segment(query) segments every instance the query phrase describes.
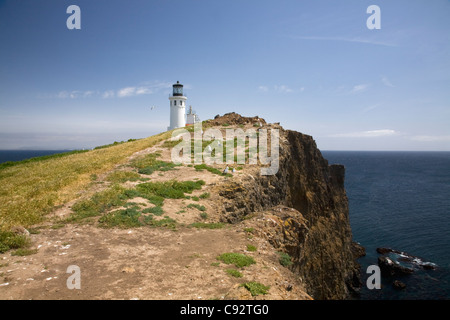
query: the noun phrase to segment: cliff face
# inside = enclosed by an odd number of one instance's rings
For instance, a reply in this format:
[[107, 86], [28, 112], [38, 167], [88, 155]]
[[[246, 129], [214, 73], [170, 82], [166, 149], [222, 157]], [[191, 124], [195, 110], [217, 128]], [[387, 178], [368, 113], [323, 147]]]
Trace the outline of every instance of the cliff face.
[[265, 215], [261, 215], [258, 231], [259, 235], [268, 239], [273, 246], [286, 252], [294, 259], [291, 268], [303, 281], [308, 293], [316, 299], [345, 299], [360, 285], [359, 274], [359, 266], [355, 260], [356, 244], [353, 243], [349, 219], [348, 201], [344, 186], [345, 167], [338, 165], [329, 165], [322, 155], [312, 137], [298, 132], [286, 130], [276, 125], [267, 125], [280, 130], [279, 170], [275, 175], [261, 176], [257, 170], [240, 181], [233, 181], [223, 185], [219, 194], [225, 199], [223, 205], [223, 220], [230, 222], [242, 221], [246, 216], [265, 211]]
[[331, 165], [323, 158], [312, 137], [303, 135], [297, 132], [287, 131], [287, 138], [289, 143], [280, 174], [282, 180], [288, 181], [288, 195], [285, 203], [300, 211], [307, 221], [308, 233], [299, 239], [299, 246], [295, 248], [288, 248], [296, 259], [294, 269], [301, 275], [309, 279], [309, 291], [314, 297], [324, 299], [337, 299], [347, 297], [349, 293], [349, 289], [353, 290], [359, 283], [359, 266], [355, 263], [352, 236], [349, 219], [348, 201], [344, 186], [345, 167], [338, 165]]

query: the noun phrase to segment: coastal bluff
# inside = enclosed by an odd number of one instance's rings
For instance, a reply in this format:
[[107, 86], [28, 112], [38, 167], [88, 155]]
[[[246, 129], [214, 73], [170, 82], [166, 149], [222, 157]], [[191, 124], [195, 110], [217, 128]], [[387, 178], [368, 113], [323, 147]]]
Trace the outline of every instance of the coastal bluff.
[[[170, 132], [159, 135], [157, 139], [131, 141], [65, 157], [58, 162], [48, 159], [33, 165], [59, 170], [59, 163], [67, 169], [68, 164], [83, 163], [76, 167], [89, 170], [89, 164], [113, 153], [116, 158], [121, 150], [132, 150], [105, 169], [101, 167], [85, 174], [91, 180], [63, 187], [65, 197], [33, 224], [17, 223], [10, 219], [13, 231], [28, 239], [29, 255], [19, 256], [14, 249], [0, 251], [0, 299], [139, 299], [143, 300], [206, 299], [232, 299], [329, 300], [350, 299], [361, 287], [359, 258], [365, 250], [353, 241], [349, 218], [348, 201], [344, 185], [345, 169], [342, 165], [328, 164], [311, 136], [285, 129], [278, 123], [269, 123], [258, 117], [245, 117], [233, 112], [202, 122], [203, 130], [213, 129], [223, 131], [234, 129], [256, 131], [260, 129], [277, 130], [279, 134], [278, 169], [274, 174], [261, 175], [261, 164], [228, 164], [229, 170], [224, 173], [225, 164], [172, 164], [171, 152], [178, 141], [170, 141]], [[67, 288], [68, 266], [76, 266], [81, 272], [81, 288], [72, 290]], [[193, 127], [185, 127], [187, 131], [194, 136]], [[4, 204], [4, 213], [8, 214], [8, 204]], [[12, 168], [9, 180], [14, 178]], [[209, 141], [203, 141], [205, 148]]]
[[238, 183], [231, 181], [224, 185], [219, 193], [225, 197], [222, 214], [222, 219], [232, 223], [245, 219], [246, 216], [255, 212], [264, 212], [266, 219], [260, 219], [257, 224], [259, 236], [266, 238], [274, 247], [285, 250], [293, 259], [292, 271], [304, 280], [307, 292], [317, 299], [343, 299], [356, 292], [361, 285], [359, 265], [355, 260], [364, 254], [364, 248], [353, 241], [349, 218], [348, 200], [344, 186], [345, 170], [343, 165], [334, 164], [330, 165], [317, 147], [313, 137], [295, 131], [283, 129], [279, 124], [266, 124], [265, 120], [256, 117], [246, 118], [233, 113], [215, 119], [215, 123], [263, 123], [263, 128], [278, 129], [280, 133], [279, 169], [275, 175], [260, 176], [256, 170], [253, 176], [243, 179]]

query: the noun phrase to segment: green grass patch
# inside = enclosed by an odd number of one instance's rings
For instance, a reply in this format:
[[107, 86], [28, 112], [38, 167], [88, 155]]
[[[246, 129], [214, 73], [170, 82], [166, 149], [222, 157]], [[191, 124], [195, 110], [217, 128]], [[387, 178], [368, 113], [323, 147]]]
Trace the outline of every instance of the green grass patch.
[[206, 170], [212, 173], [221, 175], [222, 173], [221, 171], [215, 168], [207, 166], [206, 164], [202, 164], [198, 165], [195, 165], [194, 168], [198, 171]]
[[[126, 210], [119, 210], [103, 216], [99, 220], [100, 225], [106, 227], [122, 227], [124, 228], [141, 226], [147, 224], [141, 217], [141, 213], [150, 213], [157, 216], [161, 216], [164, 212], [162, 208], [165, 198], [180, 199], [185, 198], [185, 193], [190, 193], [194, 190], [201, 189], [205, 182], [201, 180], [197, 181], [185, 181], [181, 182], [174, 180], [163, 182], [148, 182], [137, 185], [135, 189], [127, 189], [117, 184], [103, 191], [96, 193], [89, 199], [83, 200], [76, 203], [72, 206], [73, 214], [64, 222], [78, 222], [86, 218], [98, 216], [118, 207], [125, 206]], [[155, 207], [145, 209], [140, 213], [140, 208], [141, 204], [126, 201], [137, 197], [141, 197], [147, 199], [151, 203], [155, 205]], [[203, 206], [199, 206], [199, 210], [206, 210]], [[150, 224], [155, 225], [153, 220]], [[151, 219], [146, 217], [144, 219]]]
[[164, 218], [159, 220], [152, 219], [148, 219], [150, 220], [146, 221], [146, 224], [153, 227], [164, 227], [169, 229], [176, 230], [177, 223], [174, 219], [167, 217]]
[[195, 165], [194, 168], [198, 171], [206, 170], [214, 174], [230, 177], [232, 177], [232, 174], [229, 173], [225, 174], [220, 170], [209, 166], [205, 164], [201, 164], [199, 165]]
[[219, 229], [224, 227], [226, 225], [223, 223], [209, 223], [201, 222], [198, 222], [190, 224], [191, 227], [207, 229]]
[[20, 248], [11, 253], [12, 256], [26, 256], [30, 255], [35, 254], [38, 252], [38, 249], [30, 249], [24, 248]]
[[[201, 152], [205, 152], [209, 154], [213, 157], [217, 157], [221, 153], [223, 162], [227, 162], [227, 155], [232, 155], [233, 162], [237, 164], [237, 156], [235, 148], [239, 145], [240, 146], [245, 146], [245, 147], [249, 145], [249, 139], [239, 139], [234, 136], [234, 140], [230, 147], [228, 147], [229, 141], [219, 140], [221, 142], [221, 146], [217, 146], [209, 152], [205, 149], [214, 142], [207, 140], [202, 140], [200, 148]], [[173, 141], [168, 141], [163, 142], [163, 146], [168, 148], [172, 148], [179, 144], [181, 140]], [[196, 145], [196, 141], [192, 139], [191, 144], [191, 158], [193, 158]], [[218, 169], [218, 172], [214, 170], [209, 170], [213, 173], [217, 174], [222, 175], [222, 171]], [[193, 127], [188, 127], [187, 130], [193, 132]], [[245, 156], [246, 162], [249, 157], [247, 153]], [[229, 172], [226, 176], [232, 176]], [[223, 124], [225, 128], [228, 124]], [[257, 137], [258, 133], [254, 136]], [[207, 169], [205, 166], [203, 169]], [[248, 149], [246, 151], [248, 154]], [[218, 153], [216, 156], [216, 152]], [[189, 167], [192, 165], [188, 165]]]
[[[99, 219], [99, 223], [100, 227], [107, 228], [113, 228], [115, 227], [124, 229], [142, 227], [142, 226], [159, 227], [163, 227], [175, 230], [177, 225], [177, 221], [166, 216], [162, 219], [157, 220], [153, 218], [153, 215], [158, 216], [162, 215], [163, 211], [161, 207], [156, 207], [145, 209], [141, 212], [136, 207], [132, 207], [124, 210], [117, 210], [104, 215]], [[151, 215], [143, 215], [143, 213], [151, 213]]]
[[177, 199], [181, 199], [185, 198], [185, 193], [192, 193], [193, 190], [200, 190], [205, 183], [203, 180], [193, 181], [185, 181], [181, 182], [174, 180], [169, 181], [161, 182], [149, 182], [140, 184], [136, 186], [136, 190], [142, 195], [146, 197], [150, 195], [158, 196], [164, 198]]
[[195, 208], [199, 210], [200, 211], [206, 211], [206, 210], [205, 206], [197, 204], [192, 203], [188, 205], [187, 208]]
[[255, 246], [251, 245], [247, 245], [247, 251], [253, 252], [257, 251], [257, 248]]
[[162, 161], [157, 159], [160, 155], [159, 153], [153, 153], [136, 159], [132, 162], [132, 166], [138, 169], [139, 174], [145, 174], [149, 175], [156, 171], [167, 171], [171, 170], [180, 165], [177, 165], [171, 162]]
[[207, 219], [208, 218], [208, 214], [206, 212], [202, 212], [201, 211], [200, 216], [202, 219]]
[[117, 210], [110, 213], [104, 215], [98, 220], [100, 227], [108, 228], [112, 228], [116, 227], [125, 229], [130, 228], [140, 227], [146, 224], [145, 223], [144, 219], [141, 219], [141, 213], [135, 208], [130, 208], [123, 210]]
[[210, 198], [210, 194], [209, 192], [205, 192], [203, 193], [198, 197], [201, 199], [206, 199]]
[[253, 258], [239, 253], [224, 253], [217, 257], [217, 259], [227, 264], [234, 264], [236, 267], [240, 268], [251, 265], [251, 264], [255, 264], [256, 262]]
[[269, 289], [270, 289], [270, 286], [266, 286], [258, 282], [247, 282], [242, 284], [241, 285], [241, 286], [248, 290], [251, 294], [253, 296], [263, 295], [267, 294]]
[[127, 181], [137, 181], [141, 178], [139, 174], [135, 172], [121, 171], [115, 171], [108, 175], [107, 180], [113, 183], [123, 183]]
[[128, 189], [124, 190], [124, 194], [128, 199], [137, 198], [135, 197], [140, 197], [141, 195], [137, 190], [133, 189]]
[[156, 216], [162, 216], [164, 212], [163, 208], [160, 206], [154, 206], [156, 207], [147, 208], [142, 211], [142, 213], [150, 213], [155, 215]]
[[19, 235], [13, 232], [7, 231], [1, 231], [0, 229], [0, 253], [4, 253], [12, 249], [17, 249], [24, 248], [30, 245], [30, 240], [27, 236], [23, 235]]
[[[157, 161], [154, 165], [143, 168], [138, 170], [139, 173], [149, 175], [156, 171], [166, 171], [173, 170], [177, 165], [173, 163], [162, 161]], [[161, 175], [162, 177], [162, 174], [158, 174]]]
[[158, 195], [150, 194], [144, 194], [140, 195], [144, 198], [146, 198], [151, 203], [155, 205], [156, 206], [160, 207], [162, 206], [164, 202], [164, 198]]
[[29, 228], [28, 230], [30, 234], [40, 234], [41, 232], [39, 227], [34, 227], [36, 228]]
[[121, 142], [115, 141], [113, 143], [105, 145], [95, 147], [94, 150], [102, 149], [111, 147], [115, 146], [129, 142], [131, 142], [139, 140], [140, 139], [130, 139], [126, 141], [119, 141]]
[[145, 204], [133, 202], [126, 202], [124, 206], [128, 208], [131, 207], [135, 207], [139, 208]]
[[293, 264], [292, 259], [289, 254], [288, 254], [284, 252], [278, 252], [279, 256], [279, 260], [280, 264], [286, 267], [287, 267]]
[[169, 139], [169, 140], [164, 141], [162, 145], [162, 147], [168, 148], [172, 148], [179, 144], [179, 143], [183, 141], [181, 139], [177, 140], [173, 140], [173, 141]]
[[242, 273], [235, 269], [226, 269], [226, 273], [234, 277], [239, 278], [243, 277]]
[[121, 206], [125, 205], [129, 197], [126, 192], [126, 189], [118, 185], [114, 185], [111, 187], [103, 191], [99, 192], [95, 194], [89, 199], [83, 200], [76, 203], [71, 207], [74, 212], [65, 222], [77, 222], [85, 218], [97, 216], [115, 207]]

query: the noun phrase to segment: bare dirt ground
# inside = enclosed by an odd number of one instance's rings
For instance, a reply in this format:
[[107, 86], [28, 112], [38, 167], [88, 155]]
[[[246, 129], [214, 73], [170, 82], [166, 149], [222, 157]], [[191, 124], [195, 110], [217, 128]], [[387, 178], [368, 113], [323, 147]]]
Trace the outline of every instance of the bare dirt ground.
[[[187, 226], [194, 222], [219, 222], [221, 199], [214, 189], [223, 181], [229, 178], [206, 171], [198, 171], [185, 165], [174, 170], [162, 172], [158, 171], [146, 177], [153, 181], [162, 181], [174, 179], [181, 181], [200, 179], [206, 182], [201, 190], [196, 190], [189, 196], [197, 196], [210, 191], [211, 197], [197, 202], [189, 199], [164, 199], [164, 215], [176, 220], [178, 224], [176, 230], [159, 227], [144, 227], [125, 229], [116, 228], [112, 229], [99, 228], [95, 222], [68, 223], [55, 227], [58, 220], [71, 214], [71, 207], [75, 201], [58, 208], [41, 228], [39, 233], [30, 235], [33, 248], [37, 249], [37, 253], [26, 256], [14, 256], [9, 252], [0, 255], [0, 299], [81, 299], [86, 300], [107, 299], [176, 300], [221, 299], [311, 299], [303, 290], [301, 282], [290, 270], [279, 263], [279, 255], [267, 241], [248, 232], [248, 228], [252, 226], [252, 220], [215, 229], [199, 229]], [[240, 269], [217, 260], [218, 255], [227, 252], [242, 253], [255, 259], [256, 263]], [[239, 284], [249, 281], [256, 281], [270, 287], [268, 294], [253, 296]], [[80, 268], [81, 289], [68, 289], [67, 282], [70, 275], [67, 270], [73, 264]], [[162, 160], [170, 161], [170, 150], [159, 145], [134, 154], [129, 160], [149, 153], [160, 152]], [[85, 198], [109, 186], [105, 174], [80, 196]], [[195, 208], [185, 208], [190, 202], [205, 205], [208, 216], [207, 220], [202, 219]], [[238, 269], [243, 275], [240, 279], [228, 275], [227, 269]], [[145, 199], [137, 198], [129, 201], [140, 202], [145, 206], [151, 206]], [[245, 169], [234, 174], [232, 180], [246, 174]], [[114, 170], [132, 170], [124, 164]], [[257, 251], [247, 251], [247, 245], [255, 246]], [[125, 186], [129, 187], [139, 182], [126, 182]]]

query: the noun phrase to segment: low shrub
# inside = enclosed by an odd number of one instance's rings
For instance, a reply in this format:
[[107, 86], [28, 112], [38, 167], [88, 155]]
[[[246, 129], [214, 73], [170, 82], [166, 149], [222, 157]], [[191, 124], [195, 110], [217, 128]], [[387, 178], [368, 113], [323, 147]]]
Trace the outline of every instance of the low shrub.
[[280, 256], [279, 259], [280, 264], [286, 267], [287, 267], [293, 264], [292, 259], [289, 254], [288, 254], [284, 252], [278, 252], [279, 256]]
[[243, 277], [242, 273], [237, 270], [233, 269], [226, 269], [226, 272], [230, 275], [234, 277], [240, 278]]
[[25, 235], [19, 235], [13, 232], [9, 231], [1, 231], [0, 229], [0, 253], [4, 253], [12, 249], [18, 249], [26, 247], [30, 245], [30, 239]]
[[268, 291], [270, 288], [270, 286], [266, 286], [258, 282], [247, 282], [240, 285], [245, 288], [250, 292], [252, 296], [264, 295], [268, 293]]
[[224, 253], [217, 257], [217, 259], [227, 264], [233, 264], [237, 267], [240, 268], [251, 265], [251, 264], [255, 264], [256, 262], [253, 258], [239, 253]]

